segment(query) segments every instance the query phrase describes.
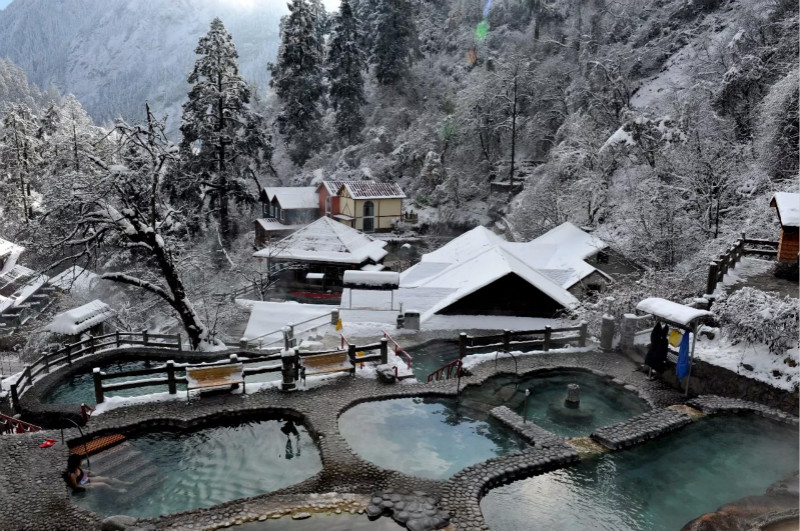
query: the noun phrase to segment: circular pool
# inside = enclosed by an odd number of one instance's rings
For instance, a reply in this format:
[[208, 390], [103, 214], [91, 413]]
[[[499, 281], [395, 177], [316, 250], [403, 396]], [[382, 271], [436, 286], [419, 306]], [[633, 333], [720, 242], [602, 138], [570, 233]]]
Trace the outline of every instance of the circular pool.
[[528, 444], [518, 435], [487, 415], [461, 408], [455, 399], [437, 398], [403, 398], [361, 403], [344, 412], [339, 419], [340, 431], [353, 449], [362, 457], [382, 467], [425, 478], [444, 479], [468, 466], [495, 456], [504, 455], [527, 448]]

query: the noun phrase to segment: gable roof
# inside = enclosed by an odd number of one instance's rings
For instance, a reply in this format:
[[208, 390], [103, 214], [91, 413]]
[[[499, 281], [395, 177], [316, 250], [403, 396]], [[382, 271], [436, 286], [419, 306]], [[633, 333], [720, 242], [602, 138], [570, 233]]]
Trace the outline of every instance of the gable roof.
[[[318, 185], [317, 189], [318, 191], [321, 187], [325, 187], [329, 195], [337, 195], [339, 191], [345, 183], [356, 182], [359, 181], [350, 181], [338, 180], [332, 181], [328, 180], [324, 180]], [[373, 180], [368, 182], [374, 182]]]
[[360, 264], [368, 260], [377, 262], [385, 257], [388, 253], [384, 248], [388, 243], [373, 238], [357, 230], [324, 216], [285, 238], [254, 253], [253, 257], [287, 260], [308, 261], [353, 264]]
[[275, 198], [283, 209], [319, 209], [319, 200], [316, 193], [317, 187], [265, 187], [262, 191], [262, 199], [265, 195], [267, 201], [272, 202]]
[[776, 192], [770, 202], [770, 206], [776, 207], [780, 223], [784, 227], [800, 227], [800, 194], [796, 193], [780, 192]]
[[96, 299], [86, 304], [76, 308], [57, 314], [46, 328], [49, 331], [57, 333], [73, 335], [80, 333], [110, 318], [114, 313], [112, 309], [106, 304], [101, 301]]
[[402, 199], [407, 197], [400, 187], [395, 183], [380, 183], [372, 181], [349, 181], [343, 183], [341, 188], [337, 191], [338, 196], [341, 192], [342, 188], [346, 189], [349, 195], [354, 199]]
[[401, 274], [401, 289], [425, 291], [435, 289], [444, 295], [424, 312], [423, 320], [449, 306], [458, 300], [513, 272], [559, 304], [567, 308], [576, 305], [579, 300], [567, 290], [584, 278], [598, 270], [583, 260], [607, 246], [600, 239], [579, 229], [567, 222], [530, 242], [509, 242], [484, 227], [477, 227], [461, 235], [435, 251], [423, 255], [421, 261]]
[[0, 277], [4, 276], [14, 268], [19, 257], [25, 248], [9, 241], [0, 238]]

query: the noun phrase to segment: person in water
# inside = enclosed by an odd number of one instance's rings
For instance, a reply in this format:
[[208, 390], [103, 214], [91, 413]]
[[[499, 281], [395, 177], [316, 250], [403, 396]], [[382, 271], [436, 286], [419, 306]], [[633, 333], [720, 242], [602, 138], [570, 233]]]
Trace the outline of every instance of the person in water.
[[65, 475], [67, 482], [74, 492], [80, 492], [90, 487], [105, 487], [118, 492], [125, 492], [126, 490], [119, 485], [130, 485], [131, 483], [116, 479], [100, 476], [89, 476], [88, 472], [82, 469], [82, 457], [75, 454], [71, 454], [68, 459], [67, 468]]

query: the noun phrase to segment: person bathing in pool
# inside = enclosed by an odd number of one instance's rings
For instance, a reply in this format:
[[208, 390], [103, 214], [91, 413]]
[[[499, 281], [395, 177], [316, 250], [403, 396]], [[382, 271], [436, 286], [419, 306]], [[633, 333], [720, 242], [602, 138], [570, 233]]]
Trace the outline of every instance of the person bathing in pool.
[[132, 484], [118, 479], [100, 476], [89, 476], [88, 472], [83, 470], [81, 466], [83, 457], [73, 454], [68, 457], [67, 470], [65, 473], [65, 479], [74, 492], [80, 492], [90, 487], [106, 487], [120, 493], [127, 491], [119, 485], [128, 485]]

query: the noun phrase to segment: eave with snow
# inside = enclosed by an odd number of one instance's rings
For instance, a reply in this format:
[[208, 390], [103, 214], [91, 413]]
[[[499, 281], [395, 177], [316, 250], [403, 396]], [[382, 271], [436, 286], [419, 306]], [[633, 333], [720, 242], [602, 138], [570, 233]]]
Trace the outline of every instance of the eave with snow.
[[579, 300], [587, 291], [601, 290], [612, 278], [584, 260], [595, 256], [607, 247], [603, 241], [566, 222], [531, 242], [509, 242], [484, 227], [478, 227], [458, 237], [439, 249], [423, 256], [420, 262], [402, 273], [397, 300], [403, 302], [404, 308], [419, 310], [423, 322], [435, 315], [495, 315], [550, 318], [579, 304]]
[[776, 192], [770, 202], [770, 206], [776, 208], [777, 213], [781, 227], [777, 259], [780, 262], [797, 262], [800, 251], [800, 194], [796, 193], [780, 192]]
[[302, 284], [306, 282], [309, 273], [320, 273], [324, 275], [326, 287], [341, 286], [344, 270], [380, 271], [383, 267], [382, 263], [388, 252], [384, 249], [386, 242], [378, 240], [327, 217], [323, 217], [291, 234], [282, 240], [271, 243], [253, 255], [260, 263], [274, 271], [283, 268], [288, 263], [292, 268], [284, 275], [288, 281]]
[[50, 332], [67, 336], [78, 336], [84, 333], [92, 333], [96, 335], [102, 334], [102, 324], [112, 317], [114, 314], [113, 310], [106, 304], [99, 300], [94, 300], [86, 304], [55, 315], [52, 321], [45, 328]]

